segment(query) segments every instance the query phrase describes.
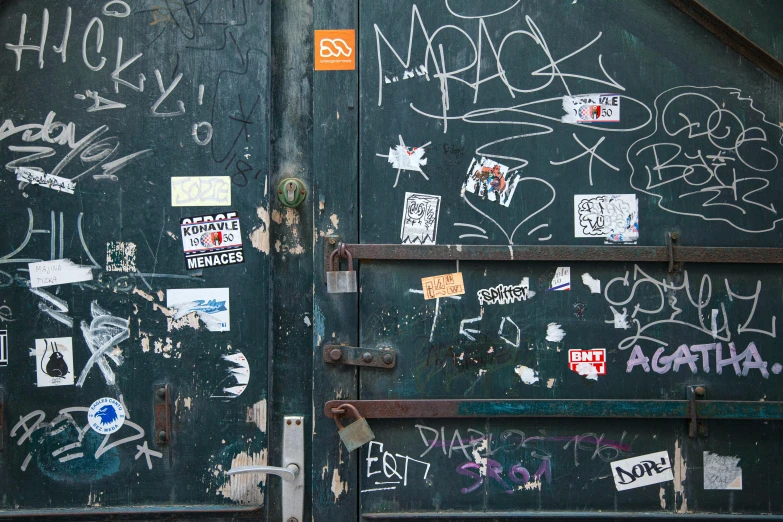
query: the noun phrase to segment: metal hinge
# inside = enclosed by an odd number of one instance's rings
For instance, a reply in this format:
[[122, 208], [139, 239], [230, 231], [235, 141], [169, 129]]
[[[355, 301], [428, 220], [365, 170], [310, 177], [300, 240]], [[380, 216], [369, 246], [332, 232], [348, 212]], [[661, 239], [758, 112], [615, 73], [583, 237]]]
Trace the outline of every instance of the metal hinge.
[[343, 364], [368, 367], [393, 368], [396, 364], [396, 351], [390, 348], [378, 349], [369, 349], [349, 346], [326, 344], [323, 349], [323, 361], [330, 364]]

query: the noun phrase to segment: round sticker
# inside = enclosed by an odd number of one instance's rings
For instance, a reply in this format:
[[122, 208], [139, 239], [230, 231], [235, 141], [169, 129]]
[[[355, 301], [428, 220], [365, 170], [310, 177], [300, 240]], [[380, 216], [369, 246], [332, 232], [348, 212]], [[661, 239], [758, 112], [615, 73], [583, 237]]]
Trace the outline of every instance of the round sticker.
[[88, 411], [88, 423], [93, 430], [101, 434], [110, 434], [116, 432], [123, 425], [125, 418], [125, 410], [121, 403], [115, 399], [111, 398], [101, 398], [92, 403]]

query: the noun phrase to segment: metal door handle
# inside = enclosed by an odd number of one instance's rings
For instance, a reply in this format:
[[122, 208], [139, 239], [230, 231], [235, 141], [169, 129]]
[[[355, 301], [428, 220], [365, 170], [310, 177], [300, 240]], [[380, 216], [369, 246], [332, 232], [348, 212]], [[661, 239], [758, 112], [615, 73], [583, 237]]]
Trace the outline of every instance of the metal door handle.
[[293, 482], [299, 474], [300, 470], [299, 466], [293, 463], [284, 468], [276, 466], [245, 466], [232, 468], [225, 474], [230, 475], [248, 473], [261, 473], [279, 476], [286, 482]]
[[303, 522], [304, 506], [305, 474], [301, 473], [305, 460], [304, 431], [304, 418], [300, 416], [285, 416], [282, 432], [283, 437], [282, 450], [282, 466], [244, 466], [232, 468], [225, 473], [229, 475], [255, 473], [280, 476], [283, 480], [281, 509], [283, 522]]

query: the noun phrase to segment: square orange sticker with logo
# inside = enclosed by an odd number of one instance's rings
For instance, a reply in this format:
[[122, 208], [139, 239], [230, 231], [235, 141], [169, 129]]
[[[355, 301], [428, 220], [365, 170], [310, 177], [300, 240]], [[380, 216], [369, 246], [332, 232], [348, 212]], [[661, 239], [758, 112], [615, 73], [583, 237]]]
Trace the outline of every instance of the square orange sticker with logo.
[[315, 56], [314, 63], [314, 69], [318, 71], [323, 70], [356, 70], [355, 30], [315, 30], [314, 47]]

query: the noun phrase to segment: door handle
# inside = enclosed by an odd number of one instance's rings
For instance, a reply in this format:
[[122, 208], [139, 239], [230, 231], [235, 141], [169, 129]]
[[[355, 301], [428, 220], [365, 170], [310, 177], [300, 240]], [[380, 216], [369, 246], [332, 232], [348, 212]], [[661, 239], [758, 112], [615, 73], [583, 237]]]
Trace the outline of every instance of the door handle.
[[259, 473], [278, 476], [283, 479], [282, 490], [282, 520], [286, 522], [303, 522], [304, 508], [304, 481], [305, 477], [302, 471], [305, 460], [304, 437], [304, 422], [302, 416], [285, 416], [283, 426], [282, 466], [243, 466], [229, 469], [225, 474], [230, 475], [252, 473]]
[[243, 466], [230, 469], [226, 474], [230, 475], [246, 473], [261, 473], [279, 476], [286, 482], [291, 482], [295, 480], [300, 472], [300, 468], [295, 464], [289, 464], [286, 468], [274, 466]]

